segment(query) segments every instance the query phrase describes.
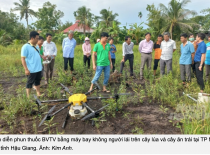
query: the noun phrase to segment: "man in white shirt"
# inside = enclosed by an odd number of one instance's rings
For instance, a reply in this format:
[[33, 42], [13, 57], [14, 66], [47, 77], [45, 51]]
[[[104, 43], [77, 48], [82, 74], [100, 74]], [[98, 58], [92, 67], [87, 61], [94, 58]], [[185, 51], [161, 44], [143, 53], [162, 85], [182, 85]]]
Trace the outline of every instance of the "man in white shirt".
[[43, 45], [43, 49], [44, 55], [48, 57], [49, 58], [47, 59], [52, 61], [48, 64], [46, 64], [44, 65], [45, 79], [45, 84], [48, 84], [50, 78], [51, 81], [52, 78], [54, 65], [55, 61], [55, 57], [57, 54], [57, 49], [55, 43], [51, 41], [52, 39], [52, 35], [49, 33], [46, 34], [46, 39], [48, 40], [44, 41]]
[[175, 41], [170, 39], [170, 34], [167, 32], [165, 32], [164, 35], [164, 39], [161, 43], [161, 51], [162, 49], [160, 60], [160, 74], [163, 75], [165, 74], [165, 65], [167, 68], [167, 73], [171, 72], [172, 70], [172, 61], [173, 53], [176, 49], [176, 45]]
[[125, 37], [125, 42], [124, 42], [122, 47], [123, 53], [123, 59], [121, 60], [120, 73], [122, 74], [124, 66], [124, 63], [128, 60], [129, 60], [130, 70], [130, 76], [133, 77], [134, 77], [133, 74], [133, 65], [134, 57], [133, 50], [134, 44], [135, 43], [131, 42], [131, 38], [128, 36]]

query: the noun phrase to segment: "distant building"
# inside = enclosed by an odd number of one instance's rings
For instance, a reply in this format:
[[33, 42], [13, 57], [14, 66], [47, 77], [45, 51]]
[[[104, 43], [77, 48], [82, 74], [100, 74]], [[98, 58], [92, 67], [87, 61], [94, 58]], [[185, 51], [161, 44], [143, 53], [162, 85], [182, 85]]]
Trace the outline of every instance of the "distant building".
[[[83, 33], [84, 29], [83, 31], [83, 27], [81, 24], [79, 27], [79, 21], [78, 19], [75, 23], [75, 24], [72, 25], [64, 30], [63, 33], [65, 34], [69, 32], [71, 30], [75, 32], [77, 31], [78, 32]], [[91, 33], [95, 30], [91, 28], [86, 25], [85, 26], [85, 33]]]

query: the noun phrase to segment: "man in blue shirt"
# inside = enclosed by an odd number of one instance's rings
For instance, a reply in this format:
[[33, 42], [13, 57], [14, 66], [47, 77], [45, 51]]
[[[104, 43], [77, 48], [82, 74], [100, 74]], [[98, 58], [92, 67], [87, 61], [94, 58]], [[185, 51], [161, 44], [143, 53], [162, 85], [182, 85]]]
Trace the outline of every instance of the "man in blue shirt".
[[194, 52], [195, 52], [193, 44], [191, 44], [191, 43], [187, 41], [187, 36], [188, 38], [187, 34], [184, 33], [183, 35], [182, 33], [180, 39], [182, 43], [180, 46], [181, 50], [180, 64], [181, 80], [183, 81], [183, 85], [185, 85], [186, 79], [186, 74], [187, 76], [187, 81], [190, 82], [191, 82], [191, 70], [192, 58], [194, 58]]
[[69, 36], [63, 39], [62, 47], [63, 51], [64, 65], [64, 69], [67, 73], [68, 63], [69, 62], [70, 69], [71, 71], [71, 75], [73, 70], [74, 70], [73, 66], [74, 56], [74, 50], [76, 46], [76, 41], [73, 37], [74, 33], [73, 31], [70, 31], [68, 35]]
[[209, 41], [206, 45], [207, 49], [206, 56], [205, 64], [206, 72], [206, 81], [210, 80], [209, 79], [210, 69], [210, 34], [208, 34], [208, 41]]
[[25, 74], [27, 75], [27, 78], [26, 91], [28, 99], [30, 96], [30, 91], [32, 87], [33, 83], [34, 84], [37, 94], [37, 96], [41, 96], [40, 91], [40, 85], [42, 68], [41, 57], [45, 60], [46, 58], [45, 56], [41, 56], [38, 49], [37, 43], [39, 39], [39, 33], [35, 32], [37, 31], [34, 31], [30, 32], [30, 41], [22, 47], [21, 52], [21, 58], [22, 64], [25, 70]]
[[195, 69], [196, 74], [197, 82], [200, 86], [200, 92], [203, 93], [204, 87], [205, 89], [203, 78], [203, 70], [205, 58], [206, 49], [206, 45], [204, 41], [205, 37], [205, 34], [201, 33], [198, 33], [196, 38], [197, 44], [198, 42], [198, 47], [194, 57]]
[[116, 60], [115, 54], [117, 50], [116, 51], [116, 46], [113, 44], [114, 40], [111, 36], [109, 39], [110, 49], [110, 53], [113, 67], [113, 73], [115, 70], [115, 58]]

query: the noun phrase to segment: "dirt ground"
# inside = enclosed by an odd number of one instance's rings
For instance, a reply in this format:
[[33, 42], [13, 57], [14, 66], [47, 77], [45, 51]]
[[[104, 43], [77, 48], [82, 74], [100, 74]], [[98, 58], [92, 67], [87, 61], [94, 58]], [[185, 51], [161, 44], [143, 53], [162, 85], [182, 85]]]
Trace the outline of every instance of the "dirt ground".
[[[73, 134], [133, 134], [132, 130], [136, 127], [143, 129], [143, 134], [181, 134], [181, 131], [170, 122], [168, 118], [169, 114], [174, 111], [170, 107], [166, 107], [170, 109], [165, 113], [161, 111], [159, 107], [160, 103], [154, 103], [156, 102], [149, 103], [149, 99], [145, 97], [143, 103], [134, 104], [130, 103], [123, 107], [124, 108], [116, 113], [116, 117], [108, 116], [104, 117], [106, 121], [100, 122], [99, 128], [93, 127], [90, 120], [83, 122], [80, 120], [75, 120], [69, 119], [65, 128], [65, 130], [61, 127], [66, 117], [67, 109], [62, 111], [53, 118], [53, 123], [58, 123], [51, 128], [51, 133], [58, 134], [56, 133]], [[28, 116], [26, 117], [21, 117], [17, 118], [16, 122], [16, 126], [12, 133], [10, 130], [10, 128], [4, 120], [0, 120], [0, 131], [3, 130], [13, 134], [22, 134], [24, 133], [29, 134], [33, 134], [35, 133], [33, 128], [34, 122], [33, 116]], [[4, 78], [0, 79], [0, 83], [3, 87], [5, 93], [11, 93], [15, 95], [15, 88], [17, 88], [19, 84], [25, 85], [25, 83], [20, 80], [26, 77], [20, 77], [14, 78]], [[102, 106], [101, 101], [92, 101], [88, 104], [95, 110], [96, 110]], [[48, 130], [42, 130], [47, 127], [43, 125], [37, 129], [37, 134], [48, 134]], [[42, 113], [41, 118], [35, 120], [37, 128], [41, 120], [44, 116]], [[64, 104], [58, 104], [54, 111], [59, 109], [66, 105]], [[124, 115], [125, 112], [130, 114], [125, 118]], [[127, 93], [131, 91], [131, 88], [128, 87]], [[24, 124], [20, 123], [24, 120]], [[0, 108], [0, 113], [2, 109], [4, 108]], [[12, 87], [14, 89], [8, 89]], [[53, 106], [49, 106], [49, 110], [50, 108]], [[141, 84], [144, 86], [144, 83]]]

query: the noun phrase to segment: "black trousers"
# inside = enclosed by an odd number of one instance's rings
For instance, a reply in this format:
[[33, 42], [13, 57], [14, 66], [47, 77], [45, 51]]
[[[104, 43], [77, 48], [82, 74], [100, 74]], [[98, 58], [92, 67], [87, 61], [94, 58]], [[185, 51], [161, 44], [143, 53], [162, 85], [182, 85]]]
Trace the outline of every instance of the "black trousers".
[[110, 59], [112, 60], [113, 69], [112, 69], [114, 73], [115, 69], [115, 59]]
[[29, 73], [31, 74], [27, 76], [27, 79], [26, 88], [32, 88], [33, 83], [35, 86], [39, 86], [40, 84], [41, 79], [42, 77], [41, 78], [42, 71], [34, 73]]
[[65, 58], [64, 56], [64, 70], [67, 71], [68, 67], [68, 63], [69, 61], [70, 70], [73, 71], [74, 70], [73, 66], [74, 58]]
[[132, 54], [126, 54], [124, 58], [124, 62], [121, 62], [120, 71], [121, 75], [124, 67], [124, 63], [128, 60], [129, 60], [130, 70], [130, 76], [133, 76], [133, 65], [134, 55]]
[[195, 73], [195, 63], [191, 65], [193, 73]]
[[84, 66], [86, 66], [86, 62], [88, 62], [88, 67], [90, 70], [90, 66], [91, 54], [88, 58], [85, 54], [83, 57]]
[[158, 63], [160, 59], [154, 59], [154, 66], [153, 70], [157, 70], [158, 66]]
[[197, 82], [199, 85], [201, 90], [204, 90], [205, 86], [204, 87], [203, 73], [204, 64], [203, 64], [201, 72], [199, 69], [200, 63], [201, 62], [195, 62], [195, 72], [197, 80]]

